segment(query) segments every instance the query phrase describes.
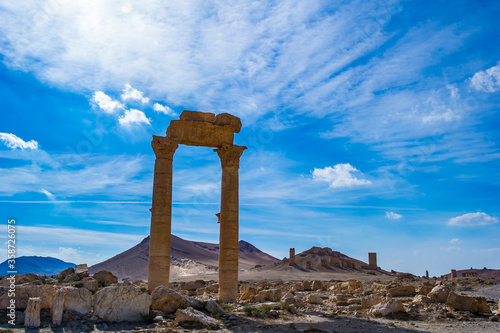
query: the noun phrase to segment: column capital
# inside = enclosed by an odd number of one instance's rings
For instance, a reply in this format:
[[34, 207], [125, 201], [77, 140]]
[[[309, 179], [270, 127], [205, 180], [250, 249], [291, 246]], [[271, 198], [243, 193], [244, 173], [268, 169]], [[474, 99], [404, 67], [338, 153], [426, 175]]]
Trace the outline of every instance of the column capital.
[[168, 159], [172, 160], [175, 152], [178, 146], [178, 143], [166, 137], [158, 136], [153, 135], [153, 139], [151, 143], [153, 149], [157, 159]]
[[222, 167], [227, 167], [232, 166], [239, 167], [239, 161], [243, 151], [248, 148], [244, 146], [232, 145], [224, 145], [214, 150], [218, 155], [221, 160]]

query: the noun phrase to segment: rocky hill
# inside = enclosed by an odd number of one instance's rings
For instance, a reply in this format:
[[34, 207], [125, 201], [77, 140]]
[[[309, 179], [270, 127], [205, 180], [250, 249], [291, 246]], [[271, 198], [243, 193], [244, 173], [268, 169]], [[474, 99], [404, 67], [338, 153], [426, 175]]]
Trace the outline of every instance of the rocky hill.
[[[198, 275], [202, 273], [213, 273], [217, 272], [219, 248], [218, 244], [191, 241], [172, 235], [171, 244], [171, 277]], [[131, 280], [140, 279], [146, 280], [147, 278], [149, 251], [149, 235], [139, 244], [105, 261], [90, 267], [89, 270], [92, 273], [102, 270], [111, 271], [121, 279], [127, 279]], [[279, 261], [279, 260], [263, 252], [248, 242], [239, 241], [239, 265], [240, 269], [249, 269], [258, 265], [268, 265]]]
[[[43, 276], [45, 275], [50, 276], [50, 275], [59, 274], [59, 272], [71, 266], [74, 267], [76, 264], [63, 261], [59, 259], [51, 257], [31, 256], [22, 256], [17, 258], [16, 259], [16, 269], [19, 274], [23, 274], [32, 273]], [[8, 261], [6, 260], [0, 264], [0, 275], [5, 276], [9, 270], [8, 265]]]

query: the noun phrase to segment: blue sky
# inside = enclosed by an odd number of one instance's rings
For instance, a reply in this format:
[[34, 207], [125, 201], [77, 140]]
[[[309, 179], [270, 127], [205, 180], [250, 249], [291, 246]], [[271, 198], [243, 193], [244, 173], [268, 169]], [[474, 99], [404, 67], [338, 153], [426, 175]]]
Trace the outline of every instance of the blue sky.
[[[494, 1], [278, 1], [195, 2], [85, 1], [35, 0], [0, 4], [0, 97], [2, 101], [0, 129], [0, 217], [17, 219], [19, 255], [48, 255], [75, 262], [97, 263], [131, 247], [149, 234], [154, 155], [150, 145], [152, 135], [164, 135], [169, 122], [185, 109], [238, 115], [244, 127], [235, 138], [236, 144], [247, 146], [240, 163], [240, 238], [278, 257], [286, 256], [290, 246], [300, 252], [314, 246], [329, 247], [365, 261], [369, 252], [377, 252], [380, 267], [420, 274], [440, 275], [454, 268], [479, 267], [500, 268], [500, 146], [500, 59], [499, 28], [500, 2]], [[192, 240], [217, 242], [221, 169], [217, 155], [209, 148], [181, 146], [174, 158], [173, 234]]]

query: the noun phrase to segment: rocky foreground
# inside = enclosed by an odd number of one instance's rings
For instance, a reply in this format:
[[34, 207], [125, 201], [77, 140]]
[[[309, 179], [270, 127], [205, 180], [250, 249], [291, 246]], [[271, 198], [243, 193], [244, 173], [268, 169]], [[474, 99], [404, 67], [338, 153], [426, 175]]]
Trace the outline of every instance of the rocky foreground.
[[[16, 300], [16, 311], [8, 309], [10, 302], [9, 290], [13, 289], [7, 277], [0, 281], [0, 327], [14, 331], [23, 331], [26, 326], [38, 326], [41, 332], [90, 332], [113, 331], [158, 332], [184, 332], [188, 330], [196, 332], [415, 332], [500, 332], [500, 307], [498, 299], [484, 291], [496, 289], [500, 284], [500, 279], [460, 278], [450, 280], [422, 279], [409, 275], [401, 274], [392, 281], [361, 281], [352, 279], [345, 281], [276, 281], [240, 282], [240, 298], [237, 304], [222, 304], [216, 301], [218, 286], [216, 282], [200, 280], [182, 283], [172, 283], [169, 288], [160, 285], [149, 295], [147, 291], [147, 283], [140, 281], [118, 283], [118, 278], [109, 272], [103, 271], [90, 276], [66, 270], [56, 279], [48, 279], [32, 274], [17, 277], [15, 286]], [[474, 296], [481, 293], [490, 297]]]

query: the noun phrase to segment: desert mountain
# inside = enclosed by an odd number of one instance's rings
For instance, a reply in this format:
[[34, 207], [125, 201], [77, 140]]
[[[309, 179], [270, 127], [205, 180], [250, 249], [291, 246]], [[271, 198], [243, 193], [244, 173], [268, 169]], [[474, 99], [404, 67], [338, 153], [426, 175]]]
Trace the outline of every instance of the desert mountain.
[[[74, 268], [75, 264], [63, 261], [59, 259], [51, 257], [31, 256], [22, 256], [17, 258], [16, 259], [16, 270], [18, 274], [22, 274], [33, 273], [40, 275], [50, 275], [59, 274], [63, 270], [71, 266]], [[0, 264], [0, 275], [7, 275], [7, 272], [10, 271], [7, 260], [6, 260]]]
[[[171, 277], [188, 276], [211, 272], [216, 274], [218, 263], [218, 258], [219, 248], [218, 244], [191, 241], [172, 235], [171, 242]], [[92, 266], [89, 269], [91, 273], [103, 270], [111, 271], [121, 279], [127, 279], [131, 280], [140, 279], [147, 280], [149, 249], [149, 235], [139, 244], [105, 261]], [[239, 241], [239, 269], [249, 269], [258, 265], [268, 265], [278, 262], [279, 260], [263, 252], [248, 242]]]

